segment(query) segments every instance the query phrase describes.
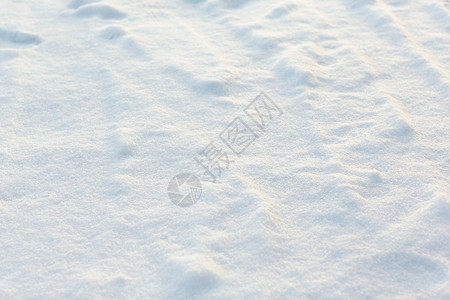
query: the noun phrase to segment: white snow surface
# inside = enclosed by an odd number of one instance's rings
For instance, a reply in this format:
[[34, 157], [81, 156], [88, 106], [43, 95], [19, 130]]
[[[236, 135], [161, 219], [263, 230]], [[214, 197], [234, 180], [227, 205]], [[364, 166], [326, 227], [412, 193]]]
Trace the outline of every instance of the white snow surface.
[[[450, 299], [450, 0], [157, 0], [129, 1], [109, 0], [0, 0], [0, 299]], [[190, 207], [175, 206], [168, 197], [167, 186], [172, 177], [195, 167], [194, 157], [219, 135], [235, 117], [245, 117], [244, 108], [263, 90], [284, 112], [269, 123], [267, 129], [223, 173], [217, 183], [202, 181], [202, 198]]]

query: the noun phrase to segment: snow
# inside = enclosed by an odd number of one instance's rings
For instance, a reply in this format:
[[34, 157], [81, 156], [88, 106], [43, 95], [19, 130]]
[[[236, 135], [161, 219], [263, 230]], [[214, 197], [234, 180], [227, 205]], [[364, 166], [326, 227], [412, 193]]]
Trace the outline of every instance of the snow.
[[[450, 1], [441, 0], [345, 0], [331, 1], [205, 0], [143, 1], [93, 0], [55, 1], [0, 0], [0, 299], [390, 299], [450, 299]], [[203, 180], [200, 201], [184, 208], [173, 204], [167, 192], [169, 183], [178, 173], [200, 174], [194, 158], [212, 142], [226, 152], [232, 162], [216, 182]], [[220, 135], [236, 117], [247, 123], [258, 137], [238, 156], [220, 140]], [[261, 131], [243, 111], [262, 91], [282, 110]]]

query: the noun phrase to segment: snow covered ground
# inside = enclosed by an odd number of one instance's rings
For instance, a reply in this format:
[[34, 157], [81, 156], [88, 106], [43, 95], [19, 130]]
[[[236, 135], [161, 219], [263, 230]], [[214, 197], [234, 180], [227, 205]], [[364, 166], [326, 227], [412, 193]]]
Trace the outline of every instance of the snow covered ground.
[[[0, 299], [395, 299], [450, 299], [450, 0], [157, 0], [133, 1], [106, 0], [0, 0]], [[203, 180], [201, 199], [191, 207], [174, 206], [167, 192], [169, 181], [177, 174], [195, 171], [197, 157], [212, 141], [233, 160], [215, 183]], [[258, 136], [239, 157], [220, 140], [220, 135], [237, 116]], [[262, 91], [282, 110], [261, 131], [243, 111]]]

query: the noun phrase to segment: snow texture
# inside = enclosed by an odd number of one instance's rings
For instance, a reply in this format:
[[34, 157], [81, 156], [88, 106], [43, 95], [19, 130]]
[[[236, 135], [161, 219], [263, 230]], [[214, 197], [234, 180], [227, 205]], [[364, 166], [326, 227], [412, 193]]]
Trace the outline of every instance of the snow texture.
[[[130, 1], [108, 0], [0, 0], [0, 299], [450, 299], [450, 2], [446, 0], [174, 0]], [[216, 183], [203, 181], [200, 201], [187, 207], [174, 206], [167, 193], [169, 181], [177, 174], [193, 171], [195, 156], [220, 134], [236, 116], [245, 119], [244, 108], [263, 91], [284, 113], [271, 121], [264, 132], [252, 126], [259, 137], [233, 162]]]

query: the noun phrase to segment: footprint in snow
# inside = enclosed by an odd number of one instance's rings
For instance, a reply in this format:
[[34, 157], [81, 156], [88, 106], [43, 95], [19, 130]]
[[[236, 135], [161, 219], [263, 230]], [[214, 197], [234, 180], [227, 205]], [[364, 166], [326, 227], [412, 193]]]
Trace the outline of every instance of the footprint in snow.
[[81, 7], [82, 6], [93, 3], [99, 2], [101, 0], [74, 0], [68, 4], [68, 8], [75, 9], [77, 9]]
[[98, 4], [99, 0], [74, 0], [68, 4], [68, 8], [76, 10], [72, 15], [79, 18], [91, 18], [95, 17], [107, 20], [117, 20], [125, 18], [126, 14], [115, 8], [111, 6], [106, 4], [99, 3]]
[[[72, 0], [67, 6], [70, 10], [76, 10], [69, 15], [79, 18], [99, 18], [105, 20], [119, 20], [125, 18], [127, 15], [123, 12], [111, 6], [106, 4], [100, 3], [99, 4], [100, 0]], [[108, 40], [115, 40], [127, 35], [127, 33], [125, 29], [118, 25], [110, 25], [100, 30], [100, 36]], [[129, 42], [133, 44], [134, 40]]]
[[122, 12], [111, 6], [102, 4], [92, 4], [84, 6], [83, 6], [78, 9], [74, 14], [74, 16], [82, 18], [87, 18], [96, 17], [107, 20], [114, 19], [116, 20], [125, 18], [126, 14]]
[[106, 39], [109, 40], [114, 40], [119, 38], [127, 34], [125, 30], [121, 27], [112, 25], [105, 28], [101, 31], [101, 36]]
[[19, 31], [11, 30], [4, 29], [0, 28], [0, 49], [21, 49], [31, 47], [40, 44], [43, 40], [37, 35], [33, 34]]

